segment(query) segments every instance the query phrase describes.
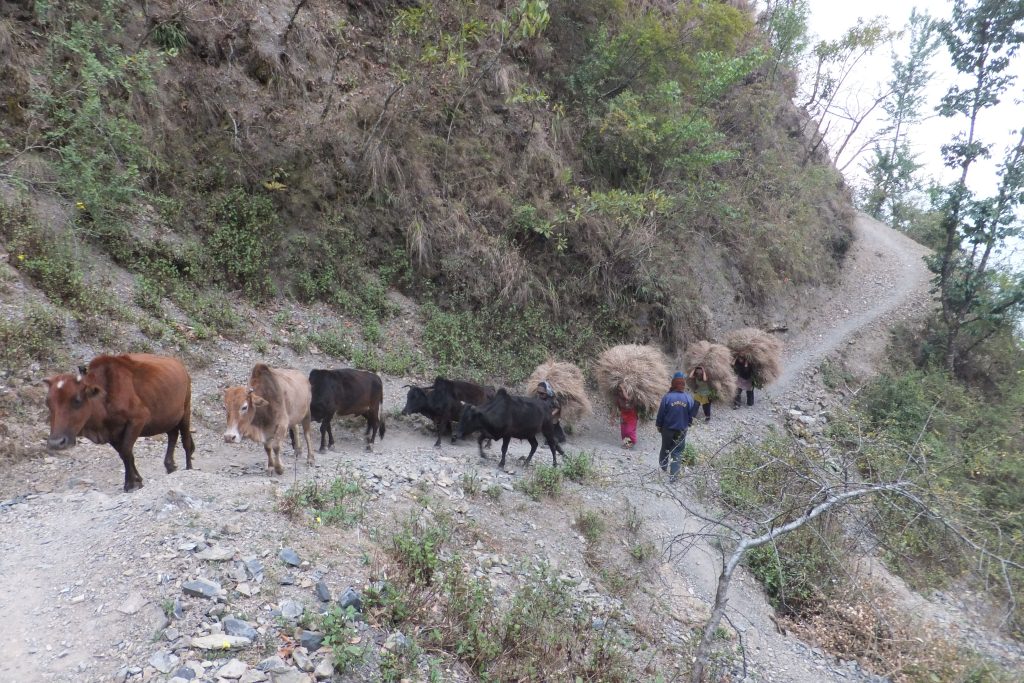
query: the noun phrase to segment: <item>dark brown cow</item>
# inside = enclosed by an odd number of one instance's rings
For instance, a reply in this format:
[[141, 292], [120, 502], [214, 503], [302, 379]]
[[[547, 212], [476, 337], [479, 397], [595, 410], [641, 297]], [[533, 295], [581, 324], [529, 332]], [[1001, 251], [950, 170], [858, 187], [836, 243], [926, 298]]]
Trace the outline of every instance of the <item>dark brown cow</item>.
[[192, 455], [195, 448], [190, 429], [191, 380], [183, 364], [176, 358], [144, 354], [129, 354], [116, 356], [103, 355], [94, 359], [77, 373], [56, 375], [43, 380], [48, 387], [47, 402], [50, 420], [50, 433], [47, 444], [51, 450], [65, 450], [75, 445], [80, 435], [98, 444], [110, 443], [124, 462], [125, 474], [124, 491], [143, 487], [142, 478], [135, 466], [133, 447], [138, 438], [167, 433], [168, 441], [164, 462], [167, 473], [175, 472], [174, 449], [180, 435], [186, 458], [186, 469], [192, 469]]
[[307, 452], [307, 464], [312, 466], [314, 462], [310, 440], [310, 413], [311, 391], [309, 381], [301, 371], [288, 369], [275, 369], [261, 363], [253, 367], [248, 387], [228, 387], [225, 392], [225, 406], [227, 413], [227, 428], [224, 434], [225, 441], [239, 443], [244, 437], [262, 444], [267, 454], [267, 470], [273, 469], [277, 474], [283, 474], [283, 466], [280, 459], [280, 449], [285, 435], [290, 434], [293, 425], [302, 424]]
[[312, 392], [311, 415], [313, 420], [321, 422], [321, 436], [320, 453], [335, 444], [330, 422], [335, 415], [355, 415], [364, 417], [367, 421], [366, 432], [366, 450], [371, 451], [378, 432], [383, 441], [386, 425], [381, 409], [383, 398], [383, 384], [379, 376], [371, 372], [355, 369], [328, 370], [314, 369], [308, 374]]

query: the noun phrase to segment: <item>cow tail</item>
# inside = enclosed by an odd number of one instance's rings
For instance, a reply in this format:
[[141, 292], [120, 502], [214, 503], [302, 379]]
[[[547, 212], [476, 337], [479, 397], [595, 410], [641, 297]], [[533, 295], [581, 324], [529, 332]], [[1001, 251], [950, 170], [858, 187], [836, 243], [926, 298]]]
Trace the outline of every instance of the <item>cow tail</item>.
[[386, 426], [385, 423], [385, 412], [383, 406], [383, 401], [378, 406], [379, 435], [380, 439], [383, 440], [385, 433]]

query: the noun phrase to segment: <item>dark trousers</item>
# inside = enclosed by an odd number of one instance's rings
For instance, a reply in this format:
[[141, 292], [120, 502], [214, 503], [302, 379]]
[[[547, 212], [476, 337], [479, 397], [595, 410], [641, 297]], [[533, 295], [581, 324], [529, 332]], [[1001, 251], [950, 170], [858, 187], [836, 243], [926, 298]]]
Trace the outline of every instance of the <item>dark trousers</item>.
[[[743, 391], [742, 389], [737, 389], [734, 400], [734, 406], [738, 408], [741, 404], [741, 395]], [[746, 390], [747, 405], [751, 407], [754, 403], [752, 390]]]
[[[681, 465], [682, 454], [685, 448], [686, 434], [685, 430], [679, 431], [664, 429], [662, 431], [662, 442], [659, 454], [659, 463], [662, 470], [668, 471], [672, 477], [678, 475]], [[669, 461], [671, 457], [671, 469]]]
[[710, 420], [711, 416], [711, 405], [710, 400], [709, 402], [702, 404], [702, 409], [705, 416], [706, 420]]

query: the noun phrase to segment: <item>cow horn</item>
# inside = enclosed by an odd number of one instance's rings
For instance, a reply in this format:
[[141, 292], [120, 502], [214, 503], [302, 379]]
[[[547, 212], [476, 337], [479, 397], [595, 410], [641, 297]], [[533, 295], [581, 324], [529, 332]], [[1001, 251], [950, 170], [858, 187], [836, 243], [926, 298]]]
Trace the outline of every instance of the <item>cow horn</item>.
[[77, 370], [79, 375], [83, 376], [87, 374], [88, 370], [86, 365], [80, 365]]

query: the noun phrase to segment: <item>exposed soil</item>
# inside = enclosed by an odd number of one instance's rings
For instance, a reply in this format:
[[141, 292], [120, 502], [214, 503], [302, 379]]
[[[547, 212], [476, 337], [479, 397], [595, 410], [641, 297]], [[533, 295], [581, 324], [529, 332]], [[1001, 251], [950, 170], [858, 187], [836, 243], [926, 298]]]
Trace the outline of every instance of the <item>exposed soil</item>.
[[[281, 546], [293, 546], [310, 565], [299, 568], [295, 586], [275, 586], [283, 567], [270, 571], [260, 593], [231, 602], [229, 610], [265, 615], [283, 596], [310, 601], [309, 578], [320, 575], [336, 590], [365, 584], [371, 570], [360, 558], [377, 550], [368, 533], [405, 507], [417, 487], [427, 488], [479, 537], [472, 556], [496, 555], [514, 562], [544, 559], [569, 576], [592, 577], [583, 558], [584, 542], [571, 525], [576, 509], [601, 509], [613, 528], [629, 504], [644, 512], [646, 535], [663, 542], [698, 525], [657, 489], [656, 432], [644, 426], [637, 449], [623, 452], [604, 406], [572, 436], [570, 447], [593, 452], [604, 476], [599, 486], [570, 486], [561, 500], [535, 503], [508, 486], [526, 473], [517, 463], [508, 473], [495, 471], [496, 457], [481, 462], [472, 443], [436, 448], [419, 423], [395, 418], [404, 401], [403, 378], [385, 378], [388, 435], [369, 454], [362, 449], [360, 428], [335, 428], [336, 450], [318, 456], [316, 470], [308, 470], [300, 458], [282, 477], [265, 474], [263, 452], [256, 444], [228, 445], [222, 442], [221, 387], [244, 380], [255, 360], [304, 369], [333, 364], [322, 355], [297, 356], [282, 348], [261, 356], [244, 344], [223, 341], [216, 362], [193, 373], [197, 469], [166, 475], [162, 470], [163, 438], [141, 440], [135, 451], [146, 488], [132, 494], [121, 493], [123, 470], [113, 450], [83, 441], [69, 452], [22, 460], [8, 468], [0, 484], [0, 591], [2, 665], [0, 680], [106, 681], [133, 665], [144, 668], [137, 679], [167, 680], [147, 663], [162, 646], [152, 633], [161, 624], [162, 605], [181, 596], [181, 582], [201, 575], [218, 576], [219, 567], [196, 558], [188, 547], [196, 538], [233, 547], [237, 557], [259, 555], [270, 568]], [[800, 320], [786, 320], [784, 374], [774, 386], [758, 395], [753, 409], [718, 410], [711, 423], [693, 428], [690, 439], [702, 450], [713, 450], [739, 433], [751, 436], [780, 421], [794, 404], [810, 409], [826, 397], [817, 372], [825, 357], [838, 357], [861, 378], [880, 365], [891, 325], [915, 317], [927, 304], [928, 273], [921, 261], [925, 249], [863, 215], [840, 282]], [[691, 629], [705, 617], [720, 567], [715, 550], [699, 544], [637, 569], [641, 585], [621, 606], [635, 621], [683, 651]], [[730, 600], [729, 619], [745, 646], [749, 680], [809, 682], [870, 678], [779, 632], [759, 586], [741, 571]], [[370, 513], [360, 529], [340, 530], [294, 522], [274, 510], [281, 492], [296, 481], [333, 478], [341, 473], [362, 478], [373, 491]], [[980, 648], [1019, 663], [1021, 651], [970, 619], [970, 614], [930, 603], [902, 587], [903, 594], [968, 637]], [[47, 425], [39, 391], [18, 428], [33, 449], [45, 439]], [[506, 485], [501, 500], [465, 496], [458, 483], [464, 472], [476, 472], [484, 485]], [[206, 606], [188, 602], [187, 617], [171, 626], [185, 634], [200, 628]], [[129, 615], [118, 610], [135, 593], [147, 606]], [[671, 680], [672, 659], [661, 658], [657, 667]], [[253, 664], [267, 654], [256, 651], [237, 655]], [[512, 445], [512, 455], [525, 455], [525, 444]], [[620, 604], [609, 595], [600, 604]], [[465, 676], [453, 669], [451, 680]]]

